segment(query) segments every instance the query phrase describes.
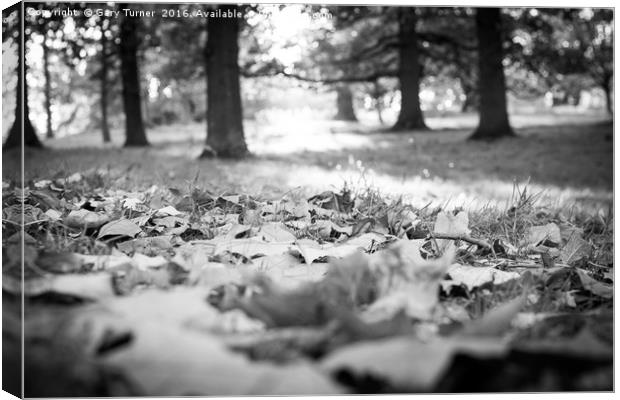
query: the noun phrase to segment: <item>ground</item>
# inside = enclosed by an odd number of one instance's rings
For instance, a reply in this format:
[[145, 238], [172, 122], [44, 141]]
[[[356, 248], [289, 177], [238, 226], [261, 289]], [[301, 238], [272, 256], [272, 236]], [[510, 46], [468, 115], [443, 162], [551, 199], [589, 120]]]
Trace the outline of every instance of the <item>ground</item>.
[[[123, 139], [120, 129], [113, 132], [113, 145], [103, 147], [98, 132], [47, 141], [46, 145], [55, 151], [27, 150], [26, 179], [39, 178], [93, 168], [109, 168], [128, 171], [127, 187], [147, 187], [153, 184], [168, 186], [182, 186], [198, 174], [198, 183], [205, 187], [255, 194], [280, 193], [299, 187], [307, 188], [310, 192], [339, 188], [344, 181], [363, 186], [378, 186], [384, 194], [405, 196], [407, 200], [419, 204], [431, 201], [451, 201], [457, 204], [485, 204], [488, 200], [505, 201], [510, 197], [514, 180], [521, 182], [529, 180], [533, 190], [544, 191], [547, 198], [564, 204], [577, 203], [595, 207], [610, 204], [613, 178], [612, 124], [599, 116], [561, 114], [553, 115], [511, 117], [518, 136], [493, 143], [465, 141], [476, 122], [472, 116], [429, 119], [428, 125], [435, 130], [427, 132], [385, 133], [357, 125], [320, 121], [291, 121], [266, 127], [249, 120], [245, 127], [249, 145], [256, 157], [241, 162], [198, 160], [204, 141], [204, 126], [200, 124], [158, 127], [148, 132], [152, 147], [141, 149], [120, 149]], [[3, 155], [4, 177], [16, 177], [17, 152]]]
[[[511, 117], [518, 136], [493, 142], [466, 141], [476, 122], [471, 114], [427, 119], [432, 131], [391, 133], [359, 124], [297, 119], [271, 123], [245, 121], [251, 158], [240, 160], [198, 160], [204, 141], [203, 124], [156, 127], [148, 132], [151, 147], [124, 149], [121, 131], [113, 130], [113, 144], [102, 146], [97, 132], [45, 141], [46, 149], [25, 151], [26, 193], [13, 186], [20, 172], [18, 151], [3, 153], [3, 310], [4, 366], [18, 365], [20, 266], [26, 264], [26, 396], [243, 395], [427, 392], [604, 390], [612, 389], [613, 223], [613, 165], [612, 124], [600, 116], [557, 113]], [[24, 259], [20, 250], [21, 198], [26, 202]]]

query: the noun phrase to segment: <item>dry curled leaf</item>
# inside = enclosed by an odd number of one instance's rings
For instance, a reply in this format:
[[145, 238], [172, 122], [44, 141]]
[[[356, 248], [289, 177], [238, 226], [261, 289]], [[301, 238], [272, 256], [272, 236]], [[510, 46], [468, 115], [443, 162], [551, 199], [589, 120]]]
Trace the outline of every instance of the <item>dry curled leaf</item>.
[[125, 219], [119, 219], [121, 220], [112, 221], [102, 226], [97, 237], [99, 239], [108, 236], [120, 236], [133, 238], [142, 231], [140, 227], [133, 222], [129, 220]]
[[88, 229], [93, 228], [97, 228], [105, 224], [110, 221], [110, 217], [103, 213], [90, 211], [83, 209], [71, 211], [65, 218], [64, 221], [65, 225], [75, 228]]

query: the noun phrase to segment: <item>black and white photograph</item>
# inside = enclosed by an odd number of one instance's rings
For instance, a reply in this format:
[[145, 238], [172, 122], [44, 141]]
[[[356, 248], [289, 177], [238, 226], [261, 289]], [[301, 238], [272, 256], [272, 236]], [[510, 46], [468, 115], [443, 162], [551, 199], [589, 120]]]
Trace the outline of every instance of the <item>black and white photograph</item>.
[[614, 393], [614, 4], [558, 5], [368, 3], [82, 2], [21, 1], [2, 9], [2, 390], [18, 398], [300, 396], [519, 393]]

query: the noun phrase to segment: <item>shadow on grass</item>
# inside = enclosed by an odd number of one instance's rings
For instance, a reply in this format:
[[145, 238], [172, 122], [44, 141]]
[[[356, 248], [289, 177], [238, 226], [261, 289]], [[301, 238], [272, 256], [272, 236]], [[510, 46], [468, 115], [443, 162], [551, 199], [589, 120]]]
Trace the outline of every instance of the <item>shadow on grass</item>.
[[[89, 141], [81, 139], [71, 148], [63, 148], [58, 141], [51, 150], [26, 149], [25, 180], [61, 177], [95, 168], [111, 169], [119, 177], [113, 185], [126, 190], [142, 190], [154, 185], [187, 189], [191, 182], [218, 192], [240, 192], [275, 197], [299, 186], [312, 195], [321, 190], [338, 190], [346, 182], [373, 186], [387, 194], [400, 195], [422, 202], [432, 200], [439, 202], [449, 198], [505, 199], [510, 196], [513, 181], [531, 180], [538, 190], [548, 190], [550, 199], [561, 198], [565, 201], [610, 201], [613, 182], [613, 146], [609, 138], [612, 132], [612, 125], [604, 124], [533, 126], [517, 129], [518, 137], [491, 142], [473, 142], [465, 140], [472, 131], [465, 129], [399, 133], [373, 133], [331, 132], [325, 129], [309, 134], [272, 135], [267, 137], [253, 136], [248, 142], [257, 156], [243, 160], [197, 160], [203, 147], [186, 128], [187, 139], [169, 141], [167, 136], [159, 133], [153, 145], [146, 148], [78, 146]], [[19, 152], [9, 151], [3, 156], [3, 179], [16, 180], [19, 176]]]
[[463, 181], [474, 179], [525, 180], [529, 178], [534, 182], [543, 185], [552, 185], [563, 188], [611, 190], [613, 186], [613, 145], [610, 139], [613, 126], [605, 122], [588, 125], [533, 126], [517, 130], [517, 136], [504, 138], [490, 142], [475, 142], [466, 140], [471, 132], [461, 129], [447, 129], [439, 131], [418, 131], [406, 133], [384, 132], [367, 132], [363, 134], [371, 145], [327, 151], [302, 151], [285, 155], [265, 154], [264, 158], [306, 165], [317, 165], [328, 169], [337, 168], [356, 167], [403, 178], [417, 176]]

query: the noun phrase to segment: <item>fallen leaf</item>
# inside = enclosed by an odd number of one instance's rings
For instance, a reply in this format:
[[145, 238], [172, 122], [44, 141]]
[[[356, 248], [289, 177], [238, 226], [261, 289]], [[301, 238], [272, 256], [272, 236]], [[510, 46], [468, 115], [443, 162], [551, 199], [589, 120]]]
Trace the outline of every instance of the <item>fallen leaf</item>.
[[152, 215], [152, 213], [150, 212], [143, 215], [133, 218], [129, 220], [134, 223], [140, 227], [143, 227], [147, 225], [151, 219]]
[[162, 235], [164, 236], [159, 236], [140, 238], [119, 243], [116, 244], [117, 248], [124, 253], [129, 254], [127, 253], [139, 252], [148, 255], [158, 255], [164, 253], [173, 248], [174, 243], [179, 240], [170, 235]]
[[[174, 228], [178, 224], [182, 224], [186, 222], [186, 220], [185, 219], [174, 216], [165, 216], [167, 217], [155, 218], [153, 219], [153, 223], [157, 226], [162, 226], [168, 228]], [[137, 224], [141, 226], [145, 224], [139, 224], [140, 223]]]
[[284, 254], [268, 256], [256, 258], [252, 260], [251, 270], [265, 274], [283, 287], [289, 289], [293, 289], [307, 282], [315, 282], [321, 279], [325, 274], [328, 268], [327, 263], [302, 264], [300, 259], [289, 253]]
[[261, 239], [267, 242], [289, 243], [293, 243], [296, 239], [295, 235], [281, 226], [281, 224], [275, 223], [268, 223], [260, 227], [258, 234]]
[[136, 286], [141, 285], [165, 289], [169, 288], [171, 285], [171, 275], [168, 270], [163, 268], [159, 269], [149, 269], [145, 270], [134, 268], [128, 268], [120, 274], [117, 274], [114, 285], [118, 293], [125, 295], [131, 292]]
[[133, 222], [129, 220], [125, 219], [119, 219], [121, 220], [112, 221], [102, 226], [97, 237], [99, 239], [108, 236], [114, 236], [135, 237], [138, 233], [142, 232], [141, 228]]
[[575, 235], [581, 238], [583, 237], [584, 232], [582, 228], [579, 228], [572, 225], [568, 223], [561, 223], [559, 226], [562, 240], [564, 241], [568, 241], [571, 237]]
[[523, 350], [541, 355], [548, 354], [558, 354], [564, 356], [575, 356], [587, 359], [609, 360], [613, 360], [613, 347], [597, 338], [587, 326], [580, 330], [578, 334], [571, 338], [563, 338], [545, 339], [525, 341], [515, 345], [516, 349]]
[[124, 254], [115, 249], [112, 255], [85, 255], [74, 253], [72, 256], [80, 260], [82, 268], [88, 268], [93, 271], [106, 271], [113, 272], [119, 269], [123, 269], [127, 267], [127, 265], [132, 264], [132, 259]]
[[[107, 273], [94, 273], [89, 274], [73, 274], [51, 275], [41, 278], [37, 278], [26, 280], [24, 286], [24, 294], [27, 296], [37, 296], [46, 293], [53, 293], [81, 298], [83, 299], [96, 300], [104, 299], [115, 295], [112, 283], [112, 277]], [[7, 289], [5, 282], [9, 284], [7, 276], [3, 276], [3, 289]]]
[[280, 366], [269, 363], [250, 362], [242, 355], [228, 350], [216, 336], [199, 333], [173, 326], [165, 326], [155, 322], [143, 325], [134, 330], [135, 338], [131, 345], [114, 352], [102, 361], [106, 364], [120, 369], [135, 386], [142, 389], [141, 396], [196, 396], [257, 395], [334, 394], [343, 393], [342, 389], [308, 363], [298, 363]]
[[510, 327], [512, 322], [520, 311], [526, 305], [527, 296], [522, 295], [489, 311], [481, 318], [470, 322], [461, 333], [465, 335], [482, 337], [487, 336], [493, 336], [498, 337], [507, 331]]
[[613, 298], [613, 285], [609, 285], [602, 282], [598, 281], [593, 278], [589, 276], [587, 272], [579, 268], [575, 268], [579, 277], [584, 288], [585, 289], [598, 296], [609, 299]]
[[182, 212], [178, 211], [175, 207], [171, 206], [167, 206], [157, 210], [157, 214], [165, 216], [167, 215], [172, 216], [177, 216], [183, 214]]
[[131, 209], [132, 210], [136, 210], [138, 205], [143, 203], [140, 199], [134, 198], [126, 198], [122, 200], [122, 204], [123, 208]]
[[454, 264], [449, 267], [447, 272], [451, 279], [447, 281], [442, 281], [442, 287], [448, 291], [452, 286], [463, 285], [470, 291], [486, 284], [501, 284], [511, 280], [519, 278], [519, 274], [515, 272], [508, 272], [499, 270], [492, 267], [475, 267], [458, 264]]
[[231, 283], [241, 283], [243, 277], [239, 269], [226, 264], [212, 262], [208, 262], [204, 264], [193, 268], [189, 272], [188, 280], [187, 281], [189, 285], [193, 285], [202, 286], [210, 288]]
[[236, 223], [229, 223], [223, 226], [218, 228], [218, 236], [225, 236], [221, 239], [226, 240], [240, 239], [246, 237], [250, 234], [252, 227], [248, 225], [239, 224], [235, 222]]
[[35, 264], [44, 270], [50, 272], [66, 273], [79, 271], [83, 265], [82, 261], [79, 256], [74, 253], [62, 252], [63, 253], [53, 252], [40, 252], [35, 260]]
[[309, 265], [320, 259], [328, 257], [341, 258], [352, 254], [359, 250], [359, 246], [355, 245], [341, 245], [335, 246], [330, 243], [322, 245], [308, 239], [301, 239], [296, 242], [296, 247], [291, 249], [293, 252], [298, 251], [304, 259], [305, 263]]
[[142, 270], [155, 269], [163, 267], [169, 263], [164, 257], [160, 256], [150, 257], [140, 253], [136, 253], [131, 259], [131, 261], [137, 268]]
[[542, 226], [534, 226], [529, 228], [527, 236], [527, 243], [535, 247], [541, 244], [545, 244], [549, 247], [557, 247], [561, 242], [561, 237], [560, 228], [554, 223], [550, 223]]
[[89, 341], [89, 349], [99, 348], [105, 332], [119, 332], [132, 335], [129, 342], [99, 356], [100, 362], [121, 372], [138, 392], [132, 395], [156, 396], [212, 395], [256, 395], [335, 394], [342, 393], [343, 389], [310, 364], [299, 362], [280, 366], [265, 362], [252, 362], [242, 355], [229, 350], [218, 335], [208, 333], [210, 329], [219, 330], [230, 317], [221, 314], [205, 302], [206, 293], [204, 289], [179, 288], [171, 291], [149, 290], [133, 296], [111, 298], [96, 307], [85, 307], [65, 329], [65, 335], [71, 334], [82, 342], [85, 335], [95, 335]]
[[252, 260], [252, 262], [258, 270], [263, 271], [288, 269], [294, 266], [302, 265], [300, 259], [296, 257], [289, 253], [285, 253], [283, 254], [279, 254], [267, 256], [258, 257]]
[[[53, 181], [49, 180], [44, 179], [46, 180], [41, 180], [34, 182], [34, 187], [40, 189], [47, 188], [52, 182]], [[3, 189], [8, 189], [8, 187], [6, 188], [4, 187], [5, 183], [3, 181]]]
[[293, 217], [298, 218], [306, 218], [310, 216], [309, 213], [310, 207], [307, 201], [302, 200], [297, 202], [285, 202], [281, 203], [281, 209], [288, 213]]
[[237, 239], [229, 240], [217, 243], [215, 249], [214, 254], [220, 254], [226, 251], [243, 255], [249, 258], [261, 255], [273, 255], [282, 254], [289, 251], [289, 249], [294, 245], [286, 243], [268, 243], [252, 238], [248, 239]]
[[68, 184], [69, 183], [76, 183], [82, 180], [83, 178], [82, 174], [78, 172], [74, 173], [65, 179]]
[[589, 256], [591, 252], [591, 248], [589, 243], [576, 234], [572, 234], [565, 245], [562, 249], [560, 254], [563, 262], [567, 264], [571, 265]]
[[110, 217], [103, 213], [95, 212], [82, 209], [72, 211], [65, 217], [64, 222], [67, 226], [75, 228], [88, 229], [93, 228], [97, 228], [105, 224], [110, 221]]
[[398, 392], [411, 392], [432, 391], [450, 365], [454, 357], [458, 354], [463, 354], [480, 358], [501, 356], [507, 353], [507, 347], [505, 343], [496, 339], [459, 337], [447, 339], [435, 339], [427, 342], [423, 342], [413, 338], [402, 337], [355, 344], [343, 347], [329, 354], [321, 363], [322, 368], [334, 375], [346, 372], [359, 378], [370, 377], [389, 382], [392, 389]]
[[62, 215], [62, 213], [56, 210], [49, 208], [44, 214], [48, 216], [52, 221], [58, 221], [61, 219]]
[[455, 254], [450, 250], [440, 258], [432, 260], [423, 259], [420, 254], [420, 249], [424, 242], [420, 240], [400, 240], [386, 250], [375, 253], [369, 257], [369, 267], [377, 281], [377, 300], [370, 304], [364, 313], [365, 319], [375, 321], [391, 317], [402, 311], [411, 318], [426, 319], [430, 318], [439, 300], [439, 284], [453, 260]]

